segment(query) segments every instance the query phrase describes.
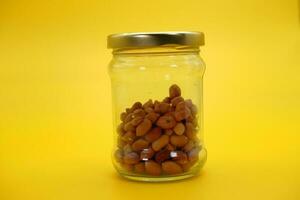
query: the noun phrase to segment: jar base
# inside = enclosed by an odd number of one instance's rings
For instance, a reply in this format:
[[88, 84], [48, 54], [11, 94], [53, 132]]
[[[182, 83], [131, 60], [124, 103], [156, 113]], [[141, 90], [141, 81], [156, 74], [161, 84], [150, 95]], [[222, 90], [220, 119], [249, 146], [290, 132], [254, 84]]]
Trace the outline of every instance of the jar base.
[[165, 182], [176, 181], [185, 179], [193, 177], [198, 175], [203, 167], [206, 161], [207, 156], [206, 151], [206, 149], [203, 149], [200, 159], [196, 165], [192, 167], [189, 171], [180, 174], [174, 175], [170, 175], [154, 176], [144, 175], [132, 173], [127, 173], [126, 171], [120, 170], [117, 169], [117, 171], [121, 177], [131, 180], [135, 181], [146, 182]]

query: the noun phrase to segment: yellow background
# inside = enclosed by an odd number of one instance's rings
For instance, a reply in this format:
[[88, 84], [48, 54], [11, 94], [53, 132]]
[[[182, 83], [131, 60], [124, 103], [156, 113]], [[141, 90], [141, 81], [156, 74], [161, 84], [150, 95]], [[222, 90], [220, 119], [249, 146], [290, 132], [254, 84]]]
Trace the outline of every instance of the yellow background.
[[[162, 0], [143, 1], [139, 0], [87, 0], [83, 1], [69, 0], [0, 0], [0, 200], [47, 199], [55, 200], [80, 199], [152, 199], [252, 199], [277, 199], [300, 200], [300, 131], [299, 127], [300, 101], [300, 25], [299, 2], [295, 0]], [[111, 165], [110, 154], [112, 139], [110, 84], [107, 72], [107, 64], [111, 57], [110, 51], [106, 49], [106, 36], [111, 33], [133, 31], [166, 31], [169, 30], [198, 30], [206, 33], [206, 44], [201, 53], [207, 65], [205, 77], [204, 105], [205, 111], [205, 141], [208, 151], [208, 161], [199, 177], [177, 182], [159, 184], [130, 182], [118, 177]]]

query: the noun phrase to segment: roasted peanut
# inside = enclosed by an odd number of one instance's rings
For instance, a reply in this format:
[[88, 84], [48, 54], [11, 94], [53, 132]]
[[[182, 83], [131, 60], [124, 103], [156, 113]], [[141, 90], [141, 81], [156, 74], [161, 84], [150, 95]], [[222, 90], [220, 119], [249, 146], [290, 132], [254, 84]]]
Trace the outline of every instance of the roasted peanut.
[[176, 149], [173, 145], [169, 144], [166, 146], [166, 150], [167, 149], [170, 151], [174, 151]]
[[164, 149], [156, 153], [155, 157], [155, 161], [159, 163], [160, 163], [170, 158], [170, 151], [168, 149]]
[[175, 127], [173, 128], [174, 132], [178, 135], [182, 135], [185, 131], [185, 127], [183, 123], [177, 123]]
[[139, 139], [135, 141], [132, 145], [132, 150], [135, 151], [139, 151], [147, 148], [149, 144], [149, 142], [143, 139]]
[[194, 142], [190, 140], [183, 148], [184, 151], [187, 152], [191, 150], [194, 146]]
[[169, 136], [167, 135], [162, 135], [159, 139], [155, 140], [152, 144], [152, 148], [154, 151], [158, 151], [168, 144], [169, 140]]
[[183, 170], [182, 169], [180, 165], [173, 161], [166, 161], [162, 163], [162, 169], [164, 173], [169, 174], [175, 174], [182, 173]]
[[137, 136], [141, 136], [145, 134], [151, 129], [152, 123], [149, 119], [144, 119], [143, 122], [142, 122], [137, 126], [136, 130], [136, 134]]
[[168, 129], [173, 128], [176, 124], [176, 122], [174, 118], [171, 114], [166, 114], [162, 116], [157, 120], [156, 125], [164, 129]]
[[142, 108], [142, 106], [141, 102], [135, 102], [130, 109], [130, 112], [132, 112], [137, 109]]
[[170, 140], [171, 144], [177, 147], [182, 147], [187, 144], [188, 140], [189, 139], [185, 136], [183, 135], [177, 136], [179, 135], [172, 135], [170, 138]]
[[155, 161], [149, 160], [151, 161], [146, 161], [145, 164], [145, 169], [146, 173], [151, 174], [149, 175], [157, 176], [161, 174], [161, 166], [157, 163]]
[[153, 108], [151, 107], [146, 107], [145, 110], [146, 113], [150, 113], [155, 112]]
[[173, 134], [174, 131], [171, 129], [165, 129], [164, 132], [164, 134], [169, 135], [169, 136]]
[[146, 149], [143, 149], [140, 154], [140, 160], [146, 161], [151, 159], [154, 155], [155, 154], [154, 150], [150, 147]]
[[124, 124], [124, 123], [122, 123], [118, 125], [117, 130], [117, 132], [121, 137], [124, 133], [125, 135]]
[[148, 101], [143, 104], [143, 107], [144, 109], [148, 107], [153, 107], [153, 103], [152, 99], [149, 99]]
[[156, 103], [154, 109], [155, 112], [164, 114], [165, 113], [169, 111], [170, 105], [168, 103], [162, 102], [160, 103]]
[[127, 143], [131, 144], [134, 140], [135, 138], [135, 133], [132, 131], [128, 131], [122, 136], [122, 140]]
[[190, 112], [189, 108], [186, 108], [182, 110], [175, 111], [174, 114], [176, 121], [180, 121], [186, 119], [191, 115], [191, 110]]
[[123, 161], [123, 154], [122, 150], [118, 149], [117, 149], [114, 154], [115, 158], [116, 161], [120, 163]]
[[123, 148], [123, 152], [126, 153], [124, 154], [132, 152], [132, 149], [130, 144], [126, 144]]
[[142, 122], [144, 118], [140, 116], [133, 118], [130, 122], [133, 126], [137, 126], [138, 125]]
[[160, 115], [159, 114], [154, 112], [152, 112], [148, 113], [145, 117], [146, 118], [153, 122], [153, 123], [156, 122], [156, 121], [159, 117]]
[[153, 128], [145, 135], [145, 139], [150, 142], [152, 142], [158, 139], [161, 135], [161, 128], [159, 127], [155, 127]]
[[133, 165], [124, 163], [121, 163], [122, 168], [127, 171], [129, 171], [127, 172], [133, 171]]
[[172, 151], [170, 154], [173, 161], [175, 161], [177, 163], [182, 165], [187, 163], [188, 162], [188, 158], [186, 154], [187, 153], [185, 153], [181, 151]]
[[188, 158], [190, 162], [194, 162], [198, 160], [199, 156], [200, 148], [198, 147], [193, 148], [191, 151], [188, 152]]
[[195, 129], [193, 124], [189, 122], [187, 122], [186, 125], [186, 129], [185, 133], [188, 138], [190, 139], [194, 139], [196, 137], [196, 133], [194, 129]]
[[134, 152], [129, 152], [131, 153], [126, 153], [123, 158], [124, 163], [127, 164], [137, 164], [139, 162], [139, 158], [138, 154]]
[[139, 164], [134, 165], [134, 171], [137, 173], [144, 173], [145, 171], [145, 164], [142, 162], [137, 163]]
[[122, 112], [120, 115], [121, 122], [122, 121], [124, 121], [127, 115], [127, 113], [126, 112]]
[[176, 107], [177, 104], [184, 101], [184, 99], [180, 96], [173, 98], [171, 101], [172, 106]]
[[183, 110], [187, 108], [188, 108], [188, 107], [184, 101], [179, 102], [176, 106], [175, 112], [176, 111], [178, 111]]
[[181, 95], [181, 90], [178, 85], [174, 84], [169, 88], [169, 97], [172, 99], [173, 98]]
[[130, 122], [132, 121], [128, 122], [124, 125], [124, 130], [127, 131], [134, 131], [135, 130], [135, 126]]
[[125, 117], [124, 123], [126, 123], [130, 122], [133, 118], [133, 113], [129, 113], [128, 115], [127, 113], [126, 119]]
[[170, 103], [171, 99], [170, 97], [165, 97], [163, 100], [164, 103]]
[[140, 117], [144, 117], [146, 114], [146, 113], [143, 109], [139, 108], [140, 109], [136, 109], [132, 114], [132, 118]]
[[191, 108], [193, 104], [191, 99], [186, 99], [185, 101], [186, 107], [187, 105], [190, 109]]

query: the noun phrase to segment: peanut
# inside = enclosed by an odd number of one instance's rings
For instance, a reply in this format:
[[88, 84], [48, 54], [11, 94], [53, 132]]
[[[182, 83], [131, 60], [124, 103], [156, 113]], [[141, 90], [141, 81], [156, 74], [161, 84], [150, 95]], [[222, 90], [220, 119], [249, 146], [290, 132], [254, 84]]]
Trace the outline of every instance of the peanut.
[[143, 104], [143, 107], [144, 109], [148, 107], [153, 107], [153, 103], [152, 99], [149, 99], [148, 101]]
[[170, 105], [168, 103], [162, 102], [160, 103], [156, 103], [154, 109], [155, 112], [164, 114], [165, 113], [169, 111]]
[[147, 133], [150, 129], [152, 125], [152, 122], [148, 119], [144, 119], [143, 122], [142, 122], [137, 126], [136, 130], [136, 134], [137, 136], [141, 136]]
[[148, 113], [145, 117], [146, 118], [153, 122], [153, 123], [156, 122], [156, 121], [159, 117], [160, 115], [159, 114], [154, 112], [152, 112]]
[[121, 122], [122, 121], [124, 121], [127, 115], [127, 113], [126, 112], [122, 112], [120, 115]]
[[149, 160], [151, 161], [146, 161], [145, 164], [145, 169], [146, 173], [151, 174], [149, 175], [157, 176], [161, 174], [161, 166], [157, 163], [155, 161]]
[[190, 139], [194, 139], [196, 135], [194, 128], [194, 125], [192, 123], [188, 122], [186, 124], [186, 129], [185, 133], [188, 138]]
[[184, 101], [184, 99], [180, 96], [173, 98], [171, 101], [172, 106], [176, 107], [177, 104]]
[[130, 122], [127, 122], [124, 126], [124, 130], [127, 131], [134, 131], [135, 129], [134, 125]]
[[177, 136], [179, 135], [172, 135], [170, 138], [170, 140], [171, 144], [177, 147], [182, 147], [187, 144], [188, 140], [189, 139], [185, 136], [183, 135]]
[[181, 90], [178, 85], [174, 84], [169, 88], [169, 97], [172, 99], [173, 98], [181, 95]]
[[189, 108], [184, 108], [186, 109], [176, 111], [175, 109], [174, 115], [176, 120], [176, 121], [180, 121], [186, 119], [191, 115], [191, 110], [190, 112]]
[[181, 151], [172, 151], [170, 155], [171, 155], [173, 161], [175, 161], [177, 163], [182, 165], [187, 163], [188, 162], [188, 158], [186, 154], [187, 153], [185, 153]]
[[162, 168], [163, 172], [165, 172], [167, 174], [175, 174], [182, 173], [183, 170], [182, 169], [180, 165], [173, 161], [166, 161], [162, 163]]
[[144, 118], [140, 116], [136, 117], [129, 122], [134, 126], [137, 126], [138, 125], [142, 122]]
[[194, 142], [190, 140], [183, 148], [184, 151], [187, 152], [191, 150], [194, 146]]
[[165, 97], [163, 100], [164, 103], [170, 103], [171, 99], [170, 97]]
[[194, 162], [198, 160], [199, 156], [200, 148], [198, 147], [193, 148], [191, 151], [188, 152], [188, 158], [190, 162]]
[[134, 141], [135, 137], [135, 133], [132, 131], [128, 131], [122, 136], [122, 140], [127, 143], [131, 143], [130, 144]]
[[142, 162], [137, 163], [139, 164], [134, 165], [134, 170], [136, 173], [140, 173], [140, 174], [145, 172], [145, 164]]
[[134, 152], [130, 152], [130, 153], [125, 154], [123, 160], [125, 164], [137, 164], [139, 162], [139, 158], [138, 154]]
[[123, 161], [123, 154], [122, 150], [118, 149], [115, 151], [114, 157], [115, 155], [115, 160], [120, 163]]
[[152, 144], [152, 148], [154, 151], [158, 151], [168, 144], [169, 140], [169, 136], [167, 135], [162, 135], [159, 139], [155, 140]]
[[150, 142], [152, 142], [158, 139], [161, 135], [161, 128], [159, 127], [155, 127], [153, 128], [145, 135], [145, 139]]
[[169, 136], [173, 134], [174, 131], [171, 129], [165, 129], [164, 132], [164, 134], [169, 135]]
[[165, 149], [160, 151], [157, 153], [156, 153], [155, 157], [155, 161], [159, 163], [160, 163], [170, 158], [170, 151], [167, 149]]
[[182, 135], [185, 131], [185, 127], [183, 123], [177, 123], [175, 127], [173, 128], [174, 132], [178, 135]]
[[149, 142], [143, 139], [139, 139], [135, 141], [132, 145], [132, 150], [135, 151], [139, 151], [147, 148], [149, 144]]
[[150, 147], [146, 149], [143, 149], [140, 154], [140, 160], [146, 161], [151, 159], [154, 155], [155, 154], [154, 150]]
[[136, 109], [132, 114], [132, 118], [139, 117], [144, 117], [146, 114], [144, 110], [140, 108], [138, 109]]
[[130, 112], [132, 112], [137, 109], [142, 108], [142, 106], [141, 102], [135, 102], [130, 109]]
[[124, 123], [120, 123], [117, 128], [117, 133], [122, 136], [125, 132], [123, 128], [124, 127]]
[[164, 129], [168, 129], [172, 128], [176, 125], [176, 121], [175, 120], [171, 114], [166, 114], [162, 116], [157, 120], [156, 125]]

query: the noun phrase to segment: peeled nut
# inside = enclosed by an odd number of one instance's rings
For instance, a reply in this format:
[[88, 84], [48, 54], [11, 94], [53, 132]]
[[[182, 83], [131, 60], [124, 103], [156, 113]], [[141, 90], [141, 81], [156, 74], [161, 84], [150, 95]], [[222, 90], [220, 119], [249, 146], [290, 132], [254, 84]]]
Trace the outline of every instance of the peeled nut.
[[164, 129], [168, 129], [172, 128], [176, 125], [176, 121], [175, 120], [171, 114], [166, 114], [162, 116], [157, 120], [156, 125]]
[[122, 140], [127, 143], [131, 144], [134, 140], [135, 138], [135, 133], [132, 131], [128, 131], [122, 136]]
[[152, 142], [158, 139], [161, 135], [161, 128], [159, 127], [155, 127], [153, 128], [145, 135], [145, 139], [150, 142]]
[[170, 103], [171, 99], [170, 97], [165, 97], [163, 100], [164, 103]]
[[167, 135], [162, 135], [159, 139], [155, 140], [152, 144], [152, 148], [154, 151], [158, 151], [168, 144], [169, 142], [169, 136]]
[[123, 152], [119, 149], [115, 151], [114, 155], [117, 162], [121, 163], [123, 160]]
[[117, 133], [122, 136], [125, 132], [123, 128], [124, 124], [125, 123], [122, 123], [118, 125], [117, 129]]
[[132, 118], [140, 117], [144, 117], [146, 114], [146, 113], [143, 109], [139, 108], [140, 109], [136, 109], [132, 114]]
[[191, 150], [194, 146], [194, 142], [190, 140], [183, 148], [184, 151], [187, 152]]
[[138, 154], [134, 152], [130, 152], [130, 153], [125, 154], [123, 158], [124, 163], [127, 164], [137, 164], [139, 162], [139, 158]]
[[186, 129], [185, 133], [188, 138], [190, 139], [194, 139], [196, 136], [195, 130], [194, 129], [194, 125], [192, 123], [188, 122], [186, 124]]
[[151, 129], [152, 123], [149, 119], [144, 119], [144, 121], [139, 124], [136, 129], [136, 134], [137, 136], [141, 136], [145, 134]]
[[137, 163], [139, 164], [134, 165], [134, 171], [137, 173], [144, 173], [145, 171], [145, 164], [142, 162]]
[[127, 122], [124, 126], [124, 130], [127, 131], [131, 131], [135, 130], [135, 129], [134, 125], [130, 122]]
[[159, 117], [160, 115], [159, 114], [154, 112], [151, 112], [147, 114], [146, 117], [148, 119], [154, 123]]
[[183, 170], [182, 169], [180, 165], [173, 161], [166, 161], [162, 163], [162, 168], [164, 173], [165, 172], [167, 174], [175, 174], [182, 173]]
[[156, 103], [154, 109], [155, 112], [161, 113], [163, 114], [169, 111], [170, 105], [168, 103], [162, 102], [160, 103]]
[[191, 110], [190, 112], [189, 108], [186, 108], [182, 110], [175, 111], [174, 114], [176, 121], [180, 121], [186, 119], [191, 115]]
[[151, 175], [156, 176], [160, 175], [162, 170], [161, 171], [161, 166], [157, 163], [154, 161], [149, 160], [151, 161], [146, 161], [145, 164], [145, 169], [146, 173], [150, 174]]
[[172, 99], [173, 98], [181, 95], [181, 90], [178, 85], [174, 84], [169, 88], [169, 97]]
[[170, 140], [171, 144], [177, 147], [182, 147], [186, 145], [188, 141], [188, 138], [186, 136], [182, 135], [178, 136], [179, 135], [172, 135], [170, 138]]
[[124, 121], [127, 115], [127, 113], [126, 112], [122, 112], [120, 115], [121, 122], [122, 121]]
[[132, 150], [135, 151], [139, 151], [147, 148], [149, 144], [149, 142], [143, 139], [139, 139], [135, 141], [132, 145]]
[[144, 118], [140, 116], [136, 117], [129, 122], [134, 126], [137, 126], [138, 125], [142, 122]]
[[171, 101], [172, 106], [176, 107], [177, 104], [184, 101], [184, 99], [180, 96], [173, 98]]
[[124, 123], [126, 123], [130, 122], [133, 118], [133, 113], [129, 113], [128, 115], [127, 113], [126, 119], [125, 117]]
[[159, 163], [160, 163], [170, 158], [170, 151], [167, 149], [165, 149], [160, 151], [157, 153], [156, 153], [155, 157], [155, 161]]
[[200, 148], [198, 147], [193, 148], [191, 151], [188, 152], [188, 157], [190, 162], [194, 162], [198, 160], [199, 156]]
[[151, 159], [154, 155], [155, 154], [154, 150], [150, 147], [149, 148], [143, 149], [140, 154], [140, 160], [146, 161]]
[[170, 155], [171, 155], [173, 161], [175, 161], [177, 163], [182, 165], [187, 163], [188, 162], [188, 158], [187, 154], [181, 151], [172, 151]]
[[185, 127], [183, 123], [177, 123], [175, 127], [173, 128], [174, 132], [178, 135], [182, 135], [185, 131]]
[[137, 109], [142, 108], [142, 106], [141, 102], [135, 102], [130, 109], [131, 113], [132, 112]]
[[153, 107], [153, 103], [152, 99], [149, 99], [148, 101], [143, 104], [143, 107], [144, 109], [148, 107]]

